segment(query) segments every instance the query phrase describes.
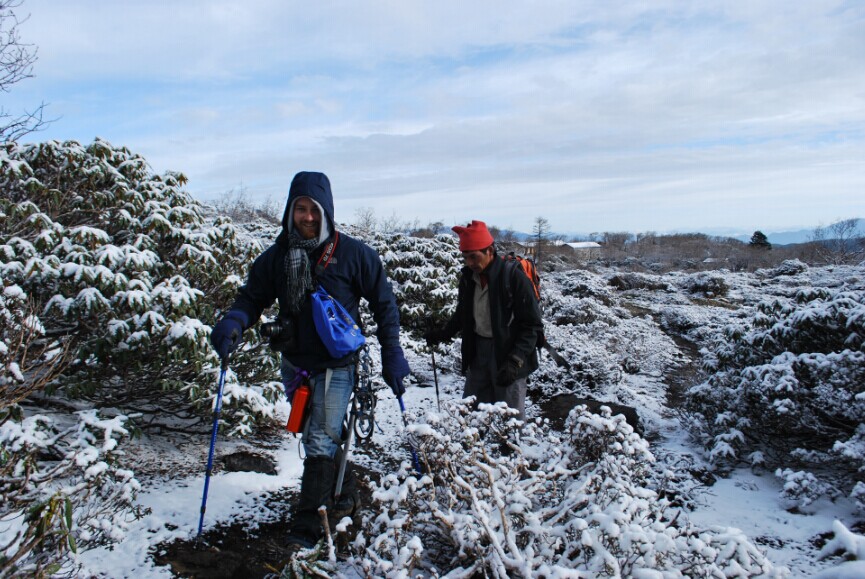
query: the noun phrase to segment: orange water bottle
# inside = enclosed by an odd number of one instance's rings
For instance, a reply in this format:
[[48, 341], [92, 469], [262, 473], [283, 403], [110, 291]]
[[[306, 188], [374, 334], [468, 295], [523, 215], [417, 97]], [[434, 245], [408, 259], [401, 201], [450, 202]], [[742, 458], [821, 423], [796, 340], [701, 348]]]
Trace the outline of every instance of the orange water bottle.
[[301, 433], [310, 392], [308, 384], [303, 384], [296, 389], [293, 396], [290, 414], [286, 426], [286, 430], [293, 433]]

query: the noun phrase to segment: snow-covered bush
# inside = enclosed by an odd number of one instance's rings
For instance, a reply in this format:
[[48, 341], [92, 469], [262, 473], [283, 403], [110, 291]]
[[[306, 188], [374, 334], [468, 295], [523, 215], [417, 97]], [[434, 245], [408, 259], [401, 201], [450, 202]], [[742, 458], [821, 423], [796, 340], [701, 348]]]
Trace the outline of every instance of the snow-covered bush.
[[439, 235], [433, 238], [420, 238], [401, 234], [375, 233], [366, 235], [361, 232], [359, 236], [380, 254], [389, 278], [393, 283], [394, 291], [400, 310], [401, 324], [404, 331], [413, 331], [420, 335], [434, 325], [440, 327], [451, 317], [456, 307], [457, 297], [457, 285], [462, 264], [456, 237], [448, 235]]
[[34, 415], [20, 421], [8, 420], [0, 425], [0, 506], [0, 576], [48, 576], [63, 569], [70, 573], [72, 563], [66, 554], [122, 539], [129, 522], [143, 514], [133, 501], [140, 487], [132, 472], [118, 466], [119, 442], [130, 434], [125, 425], [126, 417], [121, 415], [103, 419], [94, 409], [75, 413], [74, 417], [54, 418], [44, 415]]
[[612, 577], [711, 576], [765, 577], [777, 575], [766, 557], [739, 532], [729, 529], [699, 530], [666, 509], [666, 502], [645, 484], [655, 461], [647, 443], [635, 433], [621, 416], [611, 417], [608, 409], [600, 416], [578, 407], [571, 412], [561, 436], [540, 424], [528, 423], [520, 429], [513, 420], [514, 412], [501, 405], [483, 405], [474, 413], [468, 401], [449, 402], [444, 413], [430, 413], [410, 428], [427, 474], [416, 475], [405, 462], [399, 472], [384, 476], [373, 491], [374, 514], [368, 515], [353, 545], [352, 563], [368, 577], [407, 577], [419, 572], [429, 576], [460, 577], [535, 577], [570, 576]]
[[775, 299], [761, 303], [748, 323], [729, 325], [716, 344], [706, 351], [706, 370], [712, 374], [707, 381], [692, 388], [688, 394], [688, 407], [704, 417], [703, 432], [713, 458], [720, 464], [729, 464], [755, 451], [765, 451], [766, 467], [777, 468], [789, 487], [788, 498], [799, 497], [802, 507], [830, 489], [837, 489], [863, 503], [852, 493], [865, 468], [865, 448], [861, 424], [865, 421], [865, 290], [807, 288], [796, 291], [792, 300]]
[[[540, 365], [538, 371], [531, 376], [530, 389], [542, 388], [546, 385], [553, 386], [545, 393], [552, 394], [561, 390], [583, 394], [602, 391], [606, 388], [620, 382], [623, 372], [618, 354], [607, 349], [605, 342], [591, 335], [588, 328], [569, 325], [560, 326], [547, 324], [545, 334], [548, 341], [556, 347], [557, 351], [568, 363], [568, 367], [560, 367], [541, 351], [540, 356]], [[586, 335], [586, 340], [572, 340], [573, 335]]]
[[767, 270], [757, 270], [756, 274], [759, 276], [763, 275], [771, 277], [786, 276], [791, 276], [800, 274], [809, 270], [808, 265], [797, 259], [792, 259], [790, 260], [786, 260], [774, 268]]
[[611, 289], [603, 277], [583, 271], [553, 273], [546, 278], [544, 297], [542, 304], [544, 318], [553, 322], [545, 325], [546, 338], [568, 362], [569, 368], [560, 368], [542, 358], [539, 372], [532, 376], [532, 383], [548, 384], [546, 390], [565, 389], [585, 394], [591, 392], [598, 393], [621, 382], [624, 373], [636, 374], [641, 373], [657, 374], [678, 363], [678, 348], [671, 340], [653, 330], [655, 323], [648, 315], [636, 316], [620, 304], [621, 297]]
[[0, 423], [12, 417], [20, 418], [18, 403], [34, 393], [40, 391], [60, 374], [68, 363], [69, 341], [46, 338], [43, 324], [21, 288], [4, 280], [0, 285], [0, 394]]
[[653, 291], [660, 290], [666, 290], [668, 285], [654, 277], [632, 273], [614, 274], [609, 280], [609, 285], [621, 291], [645, 289]]
[[[96, 406], [122, 406], [153, 413], [170, 410], [188, 413], [190, 401], [209, 408], [217, 361], [208, 344], [210, 325], [233, 296], [246, 264], [261, 250], [257, 244], [242, 241], [228, 218], [206, 219], [203, 208], [182, 189], [186, 177], [178, 174], [153, 175], [143, 157], [98, 139], [90, 145], [53, 141], [34, 145], [5, 144], [0, 150], [0, 270], [4, 283], [19, 286], [38, 313], [42, 326], [49, 335], [65, 335], [70, 343], [72, 359], [61, 380], [53, 380], [48, 389], [91, 400]], [[259, 383], [258, 373], [275, 367], [250, 363], [226, 403], [226, 419], [249, 423], [261, 417], [261, 398], [272, 400], [278, 390]]]
[[851, 532], [842, 522], [836, 520], [833, 524], [834, 537], [824, 545], [819, 554], [819, 559], [826, 559], [840, 554], [850, 559], [834, 567], [829, 568], [814, 575], [814, 579], [841, 579], [865, 576], [865, 536]]
[[707, 297], [716, 297], [726, 295], [729, 290], [728, 284], [724, 276], [715, 273], [707, 272], [699, 272], [686, 277], [682, 282], [682, 288], [693, 294], [701, 294]]

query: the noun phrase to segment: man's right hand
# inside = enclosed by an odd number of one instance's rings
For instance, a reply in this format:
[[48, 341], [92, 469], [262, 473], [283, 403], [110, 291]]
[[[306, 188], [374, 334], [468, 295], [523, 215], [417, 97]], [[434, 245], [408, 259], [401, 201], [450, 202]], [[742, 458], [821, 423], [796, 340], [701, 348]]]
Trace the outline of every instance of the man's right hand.
[[433, 328], [425, 333], [423, 336], [426, 341], [428, 346], [434, 346], [449, 339], [445, 329]]
[[244, 312], [237, 310], [231, 310], [216, 324], [211, 333], [211, 342], [216, 352], [223, 361], [234, 351], [239, 344], [245, 327], [248, 321], [248, 317]]

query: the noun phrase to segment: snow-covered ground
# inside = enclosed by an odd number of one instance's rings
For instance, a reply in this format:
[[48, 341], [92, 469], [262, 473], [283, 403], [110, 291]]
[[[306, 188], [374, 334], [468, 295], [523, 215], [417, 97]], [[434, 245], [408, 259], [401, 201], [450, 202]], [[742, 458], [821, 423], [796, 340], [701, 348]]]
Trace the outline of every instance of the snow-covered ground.
[[[763, 550], [774, 565], [786, 568], [790, 577], [810, 577], [822, 570], [836, 568], [838, 578], [857, 569], [837, 557], [817, 558], [823, 544], [832, 534], [836, 519], [851, 527], [857, 522], [852, 505], [844, 499], [822, 499], [805, 509], [785, 510], [779, 494], [783, 481], [762, 469], [737, 468], [725, 477], [694, 478], [690, 474], [708, 471], [704, 450], [690, 438], [675, 408], [670, 408], [667, 396], [672, 377], [698, 379], [696, 348], [680, 348], [671, 337], [674, 328], [697, 342], [744, 314], [764, 296], [788, 294], [791, 287], [806, 284], [830, 287], [859, 272], [814, 270], [805, 275], [773, 281], [750, 274], [720, 274], [730, 289], [724, 296], [696, 298], [682, 289], [688, 286], [688, 275], [675, 273], [651, 278], [668, 285], [666, 290], [613, 290], [607, 283], [613, 272], [572, 272], [544, 276], [548, 338], [562, 353], [597, 363], [593, 373], [600, 380], [588, 394], [600, 400], [620, 403], [637, 408], [659, 469], [670, 469], [681, 478], [680, 488], [687, 488], [687, 505], [680, 514], [701, 528], [738, 528]], [[144, 439], [126, 449], [155, 461], [177, 465], [166, 474], [139, 477], [145, 487], [138, 500], [152, 512], [130, 526], [126, 538], [116, 546], [87, 551], [78, 556], [84, 573], [108, 577], [170, 577], [172, 569], [154, 564], [154, 546], [194, 538], [197, 529], [209, 436], [183, 446], [154, 446]], [[211, 480], [204, 527], [208, 528], [241, 520], [250, 526], [279, 517], [265, 504], [267, 496], [281, 489], [297, 489], [302, 464], [296, 439], [287, 433], [269, 441], [265, 453], [274, 457], [279, 474], [271, 475], [243, 472], [217, 472]], [[356, 448], [354, 461], [373, 472], [383, 472], [409, 457], [399, 407], [387, 388], [381, 387], [376, 415], [379, 426], [374, 434], [375, 445]], [[421, 344], [406, 339], [405, 345], [416, 381], [404, 396], [410, 422], [427, 412], [436, 412], [437, 403], [430, 357]], [[580, 389], [562, 378], [562, 373], [546, 355], [530, 391], [530, 399], [546, 399], [555, 393]], [[453, 372], [457, 347], [453, 344], [449, 354], [437, 357], [440, 397], [445, 400], [461, 396], [462, 379]], [[592, 316], [580, 325], [552, 323], [569, 300], [585, 300], [580, 310]], [[244, 448], [257, 450], [256, 440], [228, 440], [220, 436], [216, 449], [219, 456]], [[528, 404], [529, 418], [541, 416], [540, 405]], [[277, 421], [287, 418], [288, 406], [279, 404]], [[341, 571], [351, 575], [354, 571], [348, 566]]]

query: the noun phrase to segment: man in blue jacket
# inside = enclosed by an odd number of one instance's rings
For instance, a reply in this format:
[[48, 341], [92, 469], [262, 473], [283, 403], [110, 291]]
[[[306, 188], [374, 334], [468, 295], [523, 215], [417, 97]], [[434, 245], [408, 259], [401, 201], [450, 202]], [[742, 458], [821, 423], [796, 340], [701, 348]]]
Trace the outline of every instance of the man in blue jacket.
[[[394, 295], [377, 253], [367, 245], [336, 230], [330, 181], [322, 172], [300, 172], [292, 181], [280, 233], [275, 243], [254, 261], [245, 285], [241, 287], [231, 308], [213, 329], [211, 340], [219, 356], [224, 359], [239, 345], [243, 331], [258, 321], [263, 311], [277, 300], [283, 331], [270, 343], [282, 353], [281, 374], [287, 388], [301, 371], [310, 372], [313, 389], [308, 422], [302, 438], [306, 455], [299, 499], [293, 511], [288, 543], [308, 547], [314, 545], [323, 534], [318, 508], [325, 504], [333, 516], [333, 493], [344, 419], [355, 382], [356, 353], [333, 359], [318, 334], [313, 321], [311, 293], [319, 284], [351, 314], [356, 323], [360, 326], [359, 301], [362, 297], [368, 302], [377, 326], [376, 334], [381, 347], [383, 378], [397, 396], [404, 394], [403, 380], [411, 373], [399, 342], [399, 314]], [[350, 504], [337, 505], [336, 511], [352, 512], [356, 500], [351, 477], [348, 473], [343, 494]]]

